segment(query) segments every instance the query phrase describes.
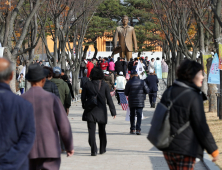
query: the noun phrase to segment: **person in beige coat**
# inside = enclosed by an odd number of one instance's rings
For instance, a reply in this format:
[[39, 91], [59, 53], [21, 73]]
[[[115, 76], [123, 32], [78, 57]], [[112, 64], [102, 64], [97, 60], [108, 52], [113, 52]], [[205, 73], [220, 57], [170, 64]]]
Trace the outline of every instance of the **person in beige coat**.
[[133, 46], [134, 43], [135, 52], [137, 52], [137, 43], [136, 36], [135, 32], [134, 27], [128, 25], [128, 16], [124, 16], [122, 19], [123, 26], [121, 26], [117, 27], [114, 37], [114, 50], [117, 49], [117, 41], [119, 37], [119, 45], [121, 48], [120, 56], [121, 58], [125, 58], [126, 55], [127, 61], [130, 61], [130, 58], [132, 58]]

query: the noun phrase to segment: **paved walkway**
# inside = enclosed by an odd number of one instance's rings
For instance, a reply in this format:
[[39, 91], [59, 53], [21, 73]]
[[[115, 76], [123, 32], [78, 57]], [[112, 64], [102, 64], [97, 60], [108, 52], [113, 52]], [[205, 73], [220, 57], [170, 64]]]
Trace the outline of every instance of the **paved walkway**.
[[[81, 106], [81, 102], [77, 102], [73, 104], [70, 110], [69, 120], [70, 120], [72, 128], [74, 140], [75, 153], [74, 156], [67, 158], [65, 154], [62, 154], [62, 159], [61, 170], [89, 170], [132, 170], [146, 170], [144, 169], [153, 170], [168, 170], [167, 165], [163, 157], [162, 153], [152, 146], [152, 144], [148, 141], [146, 137], [149, 129], [154, 109], [149, 108], [148, 102], [146, 102], [146, 106], [144, 110], [144, 119], [142, 122], [142, 136], [132, 135], [129, 134], [129, 122], [125, 122], [125, 114], [126, 112], [122, 110], [121, 106], [117, 105], [117, 102], [113, 97], [117, 112], [117, 118], [113, 120], [109, 112], [109, 118], [108, 123], [106, 128], [108, 144], [107, 142], [107, 152], [103, 155], [99, 155], [99, 154], [95, 157], [90, 156], [90, 148], [88, 144], [88, 135], [87, 126], [86, 122], [82, 122], [82, 115], [83, 111]], [[195, 170], [204, 170], [202, 163], [198, 162]], [[99, 138], [97, 133], [97, 146], [99, 146]]]

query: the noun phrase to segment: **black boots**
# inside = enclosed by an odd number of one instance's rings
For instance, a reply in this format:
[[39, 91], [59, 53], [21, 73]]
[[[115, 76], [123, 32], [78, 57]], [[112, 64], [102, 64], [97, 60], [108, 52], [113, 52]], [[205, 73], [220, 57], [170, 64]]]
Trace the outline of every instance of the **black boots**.
[[155, 108], [155, 103], [152, 103], [151, 106], [151, 108]]

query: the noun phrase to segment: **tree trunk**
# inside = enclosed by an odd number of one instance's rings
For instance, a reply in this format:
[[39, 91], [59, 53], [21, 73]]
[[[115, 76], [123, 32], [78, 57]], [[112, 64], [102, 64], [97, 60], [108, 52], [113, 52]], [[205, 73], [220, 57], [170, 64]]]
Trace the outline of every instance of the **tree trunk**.
[[98, 52], [97, 44], [95, 42], [94, 45], [95, 52], [93, 56], [94, 59], [95, 57], [95, 60]]
[[87, 55], [87, 51], [89, 47], [90, 46], [85, 46], [83, 56], [83, 57], [85, 60]]
[[[214, 41], [215, 47], [217, 51], [218, 55], [219, 53], [219, 46], [220, 30], [220, 26], [218, 20], [217, 21], [215, 14], [214, 16]], [[216, 12], [220, 19], [221, 13], [221, 0], [217, 0], [215, 5], [216, 9]], [[219, 104], [219, 118], [222, 119], [222, 96]], [[222, 72], [220, 69], [220, 94], [222, 91]]]
[[79, 72], [79, 68], [78, 68], [74, 71], [72, 71], [72, 85], [74, 96], [78, 95], [79, 93], [79, 78], [78, 80]]
[[[209, 105], [209, 112], [216, 112], [217, 110], [217, 98], [215, 93], [217, 92], [217, 88], [215, 84], [208, 84], [208, 92], [207, 90]], [[208, 73], [207, 77], [209, 77], [210, 68], [212, 63], [212, 58], [208, 58], [207, 61], [207, 73]]]
[[176, 77], [176, 52], [172, 52], [171, 64], [172, 64], [171, 68], [172, 68], [171, 72], [172, 76], [172, 82], [171, 80], [172, 85], [174, 81], [175, 81]]
[[167, 83], [167, 87], [171, 86], [173, 81], [172, 80], [172, 61], [173, 60], [169, 59], [170, 61], [168, 65], [168, 72]]
[[10, 87], [13, 93], [16, 93], [16, 80], [17, 82], [16, 77], [16, 62], [15, 57], [12, 57], [11, 62], [12, 60], [13, 71], [14, 75], [13, 73], [13, 78], [10, 83]]

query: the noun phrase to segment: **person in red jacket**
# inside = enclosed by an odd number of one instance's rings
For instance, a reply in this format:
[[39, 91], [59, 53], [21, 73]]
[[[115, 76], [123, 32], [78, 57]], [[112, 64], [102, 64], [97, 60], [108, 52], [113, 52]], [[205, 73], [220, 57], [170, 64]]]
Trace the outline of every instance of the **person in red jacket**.
[[89, 58], [88, 63], [86, 66], [88, 70], [87, 75], [88, 79], [89, 78], [91, 71], [94, 67], [94, 65], [91, 61], [91, 58], [90, 60]]
[[103, 59], [101, 64], [100, 62], [100, 67], [104, 73], [105, 72], [106, 72], [108, 66], [108, 62], [104, 61], [106, 60], [104, 59]]

